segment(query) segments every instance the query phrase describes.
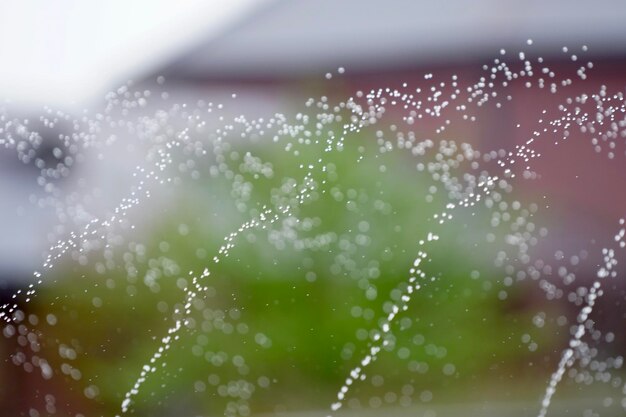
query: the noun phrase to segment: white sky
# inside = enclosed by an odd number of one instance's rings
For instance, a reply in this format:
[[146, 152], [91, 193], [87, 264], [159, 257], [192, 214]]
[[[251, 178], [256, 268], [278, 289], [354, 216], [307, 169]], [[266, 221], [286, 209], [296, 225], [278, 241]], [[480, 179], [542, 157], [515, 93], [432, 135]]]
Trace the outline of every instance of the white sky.
[[0, 2], [0, 101], [9, 100], [15, 104], [28, 106], [46, 104], [65, 108], [82, 107], [88, 101], [101, 96], [109, 89], [135, 75], [158, 68], [158, 64], [197, 41], [219, 33], [264, 0], [105, 0], [22, 0]]

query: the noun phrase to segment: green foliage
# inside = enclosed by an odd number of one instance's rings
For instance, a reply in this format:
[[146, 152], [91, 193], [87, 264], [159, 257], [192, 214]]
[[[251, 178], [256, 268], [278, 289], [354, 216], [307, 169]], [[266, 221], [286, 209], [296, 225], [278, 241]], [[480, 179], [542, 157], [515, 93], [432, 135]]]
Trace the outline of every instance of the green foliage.
[[[254, 410], [272, 410], [277, 403], [289, 408], [323, 407], [330, 403], [348, 374], [366, 355], [374, 333], [405, 287], [420, 240], [435, 228], [442, 239], [429, 247], [428, 278], [393, 324], [392, 339], [366, 374], [384, 377], [384, 390], [368, 380], [356, 383], [354, 397], [363, 399], [384, 391], [400, 392], [406, 384], [438, 392], [467, 391], [478, 379], [497, 381], [538, 356], [519, 342], [522, 334], [531, 332], [531, 312], [523, 307], [524, 289], [509, 290], [506, 302], [498, 299], [500, 276], [487, 263], [494, 255], [469, 245], [484, 219], [477, 215], [459, 219], [450, 226], [438, 227], [428, 219], [441, 209], [444, 198], [428, 203], [424, 197], [433, 180], [415, 170], [414, 159], [398, 153], [379, 154], [357, 136], [346, 143], [341, 152], [325, 154], [321, 148], [297, 157], [258, 145], [224, 145], [226, 171], [216, 174], [208, 163], [199, 182], [186, 179], [168, 194], [171, 202], [148, 228], [148, 237], [134, 236], [145, 245], [129, 241], [112, 250], [108, 259], [91, 259], [85, 268], [68, 262], [57, 284], [41, 292], [37, 301], [44, 314], [55, 314], [62, 325], [45, 328], [51, 347], [63, 342], [76, 348], [83, 379], [76, 381], [60, 375], [68, 396], [81, 397], [86, 384], [98, 385], [97, 412], [116, 414], [125, 394], [179, 315], [186, 296], [183, 289], [191, 284], [190, 271], [197, 276], [207, 267], [211, 273], [204, 283], [210, 289], [195, 300], [187, 326], [143, 384], [133, 408], [138, 416], [185, 412], [221, 414], [228, 401], [235, 401], [227, 386], [239, 383], [251, 392], [251, 404]], [[264, 206], [273, 207], [287, 194], [281, 188], [302, 182], [301, 164], [323, 157], [327, 171], [319, 173], [317, 193], [296, 210], [299, 225], [281, 219], [266, 230], [246, 230], [238, 235], [228, 257], [216, 264], [211, 260], [226, 236]], [[266, 177], [238, 168], [247, 151], [263, 163], [271, 162], [272, 175]], [[291, 229], [309, 243], [324, 235], [327, 239], [303, 249], [289, 235]], [[471, 270], [484, 270], [479, 278], [470, 277]], [[512, 300], [522, 300], [521, 307], [512, 305]], [[104, 265], [97, 273], [93, 265]]]

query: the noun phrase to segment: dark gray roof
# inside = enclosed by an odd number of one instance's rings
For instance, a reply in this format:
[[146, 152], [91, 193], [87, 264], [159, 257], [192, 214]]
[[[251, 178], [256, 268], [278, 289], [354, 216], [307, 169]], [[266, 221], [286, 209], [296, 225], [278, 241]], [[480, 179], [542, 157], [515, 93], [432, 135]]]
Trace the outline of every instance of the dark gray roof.
[[390, 0], [381, 1], [362, 0], [282, 0], [271, 3], [220, 35], [206, 40], [176, 59], [162, 71], [167, 75], [186, 78], [241, 77], [315, 73], [344, 66], [350, 69], [366, 70], [483, 58], [497, 55], [501, 48], [518, 50], [526, 47], [526, 39], [534, 39], [533, 50], [539, 53], [559, 53], [564, 45], [575, 49], [586, 43], [594, 54], [622, 55], [626, 51], [626, 3], [622, 0], [554, 0], [540, 1], [464, 0], [430, 1]]

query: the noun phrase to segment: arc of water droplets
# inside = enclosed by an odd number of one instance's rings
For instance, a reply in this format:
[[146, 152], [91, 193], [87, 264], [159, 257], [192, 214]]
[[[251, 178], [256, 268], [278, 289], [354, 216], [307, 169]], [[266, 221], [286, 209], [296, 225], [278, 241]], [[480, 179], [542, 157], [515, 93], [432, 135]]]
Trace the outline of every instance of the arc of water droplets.
[[[58, 260], [69, 251], [73, 249], [83, 250], [80, 246], [81, 242], [94, 237], [106, 240], [106, 235], [97, 235], [108, 229], [116, 223], [121, 223], [131, 209], [136, 208], [146, 198], [150, 197], [151, 183], [160, 184], [171, 182], [171, 177], [162, 178], [159, 173], [165, 171], [172, 162], [171, 150], [181, 145], [181, 141], [186, 140], [189, 128], [185, 128], [176, 135], [177, 139], [171, 141], [156, 149], [157, 160], [154, 164], [156, 171], [148, 171], [144, 168], [138, 166], [133, 173], [133, 177], [142, 176], [135, 188], [131, 192], [129, 197], [123, 198], [119, 204], [114, 209], [114, 214], [106, 219], [95, 218], [88, 222], [80, 233], [70, 232], [68, 239], [59, 241], [50, 248], [46, 259], [43, 264], [43, 268], [47, 270], [52, 269]], [[8, 324], [13, 322], [12, 314], [19, 308], [16, 302], [0, 305], [0, 318]], [[42, 272], [35, 271], [34, 275], [37, 279], [37, 283], [30, 283], [25, 293], [27, 304], [36, 293], [36, 286], [43, 283]], [[10, 137], [0, 139], [0, 144], [8, 148], [16, 146], [16, 141]], [[107, 112], [113, 109], [111, 99], [107, 96]], [[22, 290], [18, 289], [12, 296], [13, 301], [22, 294]], [[43, 365], [48, 363], [41, 359], [42, 367], [42, 373], [49, 374], [50, 372], [43, 370]], [[90, 131], [99, 131], [98, 127], [90, 126]], [[306, 196], [302, 194], [300, 198], [301, 203]], [[9, 133], [1, 129], [0, 133]], [[12, 126], [11, 121], [6, 126]], [[4, 120], [1, 113], [0, 120]]]
[[[81, 233], [71, 232], [68, 239], [59, 241], [49, 249], [49, 252], [43, 264], [43, 268], [49, 270], [53, 268], [57, 261], [71, 249], [78, 249], [81, 253], [80, 243], [91, 237], [97, 237], [97, 234], [111, 227], [116, 223], [122, 223], [130, 210], [139, 206], [141, 202], [151, 196], [151, 189], [150, 184], [161, 185], [172, 182], [172, 177], [161, 177], [159, 173], [164, 172], [173, 162], [171, 150], [180, 146], [187, 137], [189, 128], [185, 128], [176, 135], [177, 139], [165, 143], [163, 148], [156, 148], [157, 159], [154, 163], [156, 170], [148, 171], [144, 168], [137, 166], [132, 176], [142, 175], [142, 178], [131, 192], [129, 197], [125, 197], [114, 209], [114, 214], [106, 219], [96, 218], [87, 223]], [[0, 306], [0, 317], [8, 324], [12, 324], [12, 314], [19, 308], [15, 302]], [[41, 272], [35, 270], [34, 275], [38, 280], [36, 284], [30, 284], [27, 291], [25, 302], [29, 302], [36, 292], [35, 287], [43, 282]], [[47, 375], [53, 375], [46, 359], [40, 358], [39, 362], [42, 369], [42, 375], [47, 379]], [[173, 335], [179, 330], [181, 322], [177, 321], [174, 327], [170, 330], [170, 334], [163, 339], [163, 343], [167, 346]], [[191, 300], [196, 296], [194, 291], [186, 289], [187, 299]], [[200, 292], [206, 287], [200, 287], [195, 277], [193, 282], [195, 290]], [[226, 245], [221, 248], [221, 252], [227, 257], [229, 247]], [[143, 368], [140, 380], [144, 380], [149, 368]], [[12, 299], [16, 299], [22, 292], [21, 288], [12, 295]], [[0, 144], [14, 145], [13, 141], [6, 141], [2, 139]], [[260, 219], [264, 221], [268, 212], [261, 214]], [[156, 355], [157, 359], [164, 351], [160, 349]], [[244, 229], [250, 227], [255, 222], [251, 222]], [[99, 238], [103, 240], [107, 237], [103, 234]], [[306, 197], [301, 195], [300, 202]], [[189, 305], [188, 301], [185, 305], [186, 310]], [[37, 333], [31, 333], [38, 339]], [[233, 238], [232, 234], [227, 240]]]
[[[173, 314], [177, 315], [182, 313], [182, 317], [176, 319], [173, 325], [167, 331], [167, 335], [161, 339], [161, 344], [153, 354], [149, 360], [148, 364], [143, 365], [139, 375], [131, 389], [127, 391], [121, 404], [121, 414], [125, 414], [129, 410], [133, 397], [138, 394], [141, 387], [147, 379], [148, 374], [156, 371], [156, 366], [160, 358], [170, 349], [172, 342], [179, 340], [179, 332], [183, 326], [188, 323], [188, 318], [191, 314], [191, 310], [193, 301], [198, 295], [207, 293], [208, 287], [201, 285], [200, 281], [206, 279], [210, 276], [210, 272], [207, 266], [200, 275], [194, 275], [192, 271], [188, 273], [192, 278], [192, 285], [184, 289], [185, 297], [183, 311], [175, 310]], [[273, 210], [265, 207], [257, 219], [253, 219], [244, 223], [234, 232], [225, 237], [225, 242], [219, 249], [218, 254], [213, 258], [213, 262], [217, 265], [222, 257], [228, 257], [230, 250], [235, 247], [234, 241], [237, 236], [247, 230], [259, 227], [263, 229], [277, 221], [282, 215], [286, 215], [290, 211], [290, 207], [286, 207], [279, 213], [273, 213]]]
[[[617, 274], [614, 270], [617, 264], [617, 260], [615, 258], [614, 249], [603, 248], [602, 251], [604, 264], [597, 272], [597, 279], [591, 286], [587, 295], [586, 305], [582, 308], [577, 317], [578, 325], [574, 334], [569, 342], [569, 347], [563, 351], [557, 368], [551, 377], [542, 400], [538, 417], [545, 417], [551, 404], [551, 400], [566, 370], [574, 364], [576, 359], [575, 354], [577, 349], [581, 348], [582, 339], [585, 335], [587, 330], [585, 324], [593, 310], [597, 298], [603, 294], [601, 287], [602, 280], [608, 277], [614, 278]], [[614, 237], [620, 248], [624, 248], [626, 244], [624, 240], [626, 229], [622, 227]], [[623, 226], [625, 222], [624, 219], [620, 219], [620, 225]]]
[[[171, 180], [169, 178], [163, 179], [160, 175], [172, 161], [170, 151], [162, 149], [157, 149], [158, 160], [154, 163], [156, 170], [151, 170], [138, 166], [134, 170], [132, 177], [142, 177], [131, 191], [129, 196], [122, 198], [119, 204], [115, 207], [111, 216], [105, 219], [95, 218], [89, 221], [80, 233], [71, 232], [66, 240], [60, 240], [49, 248], [47, 256], [42, 265], [43, 270], [51, 270], [54, 266], [69, 250], [76, 249], [81, 253], [84, 249], [78, 246], [90, 238], [106, 239], [104, 232], [116, 223], [121, 224], [131, 209], [136, 208], [145, 199], [150, 198], [150, 188], [149, 184], [153, 182], [162, 184]], [[0, 306], [0, 319], [7, 325], [13, 324], [17, 318], [13, 314], [18, 311], [17, 299], [23, 292], [19, 288], [10, 298], [15, 301], [5, 303]], [[43, 274], [39, 271], [34, 271], [35, 282], [29, 284], [24, 294], [24, 302], [29, 303], [36, 294], [36, 288], [43, 283]], [[53, 374], [52, 368], [46, 359], [38, 355], [40, 359], [33, 365], [40, 368], [43, 379], [50, 379]], [[28, 332], [31, 346], [39, 346], [40, 334], [30, 330], [23, 322], [20, 326]], [[167, 150], [179, 145], [178, 139], [164, 144]], [[14, 140], [7, 139], [0, 139], [0, 144], [8, 145], [15, 145]], [[0, 128], [0, 133], [4, 132]]]
[[[360, 365], [352, 369], [337, 394], [337, 401], [333, 402], [330, 407], [333, 412], [341, 408], [348, 392], [355, 381], [366, 379], [364, 371], [376, 358], [381, 349], [388, 345], [388, 341], [384, 336], [391, 332], [391, 326], [399, 313], [407, 310], [413, 294], [422, 288], [418, 280], [427, 280], [427, 274], [420, 266], [429, 259], [427, 252], [420, 248], [409, 272], [408, 285], [405, 292], [400, 297], [400, 303], [393, 304], [392, 309], [387, 315], [380, 327], [380, 332], [376, 333], [367, 355], [361, 360]], [[436, 214], [432, 217], [438, 220], [438, 224], [442, 225], [454, 217], [449, 211], [455, 209], [456, 205], [452, 203], [447, 203], [445, 211]], [[477, 192], [463, 199], [458, 205], [462, 207], [471, 207], [481, 201], [481, 193]], [[488, 195], [498, 177], [490, 177], [487, 181], [479, 183], [478, 186], [483, 195]], [[425, 240], [420, 240], [417, 245], [421, 247], [440, 239], [439, 235], [429, 232]]]
[[[203, 294], [207, 291], [207, 287], [200, 284], [201, 280], [207, 279], [210, 275], [210, 269], [206, 268], [200, 276], [193, 276], [193, 272], [189, 271], [192, 277], [192, 288], [185, 288], [185, 300], [183, 318], [176, 320], [173, 326], [169, 328], [165, 337], [161, 339], [161, 344], [149, 360], [149, 364], [144, 365], [132, 388], [127, 391], [121, 404], [121, 414], [125, 414], [129, 410], [133, 397], [138, 394], [141, 387], [147, 378], [148, 374], [156, 371], [156, 364], [170, 348], [172, 342], [179, 339], [178, 333], [182, 327], [187, 322], [187, 318], [191, 313], [192, 302], [199, 294]], [[292, 211], [292, 207], [288, 206], [279, 209], [279, 213], [275, 213], [264, 206], [262, 212], [257, 219], [250, 220], [241, 225], [237, 231], [231, 233], [224, 238], [225, 242], [219, 249], [213, 260], [216, 265], [222, 258], [228, 257], [230, 252], [235, 246], [235, 240], [243, 231], [260, 227], [264, 229], [277, 221], [282, 217], [289, 215]], [[307, 171], [302, 182], [303, 186], [297, 196], [297, 202], [300, 206], [310, 197], [310, 193], [316, 190], [316, 185], [312, 177], [316, 164], [306, 166]], [[343, 125], [343, 133], [336, 142], [339, 147], [347, 132], [358, 132], [364, 126], [363, 114], [358, 107], [348, 104], [348, 108], [355, 114], [362, 117]], [[334, 139], [332, 135], [327, 141], [325, 152], [331, 152], [335, 143]], [[175, 314], [182, 313], [175, 310]], [[322, 158], [316, 162], [321, 163]], [[302, 164], [300, 168], [306, 168]], [[349, 103], [353, 103], [350, 99]]]
[[[186, 323], [191, 313], [192, 302], [198, 295], [206, 293], [208, 287], [201, 285], [200, 281], [209, 278], [210, 272], [207, 266], [199, 276], [194, 276], [193, 271], [188, 272], [192, 279], [192, 287], [185, 288], [185, 303], [182, 311], [175, 310], [174, 314], [182, 313], [182, 318], [178, 318], [172, 326], [167, 331], [167, 335], [161, 339], [161, 344], [142, 368], [138, 377], [130, 390], [125, 393], [121, 406], [121, 414], [115, 417], [119, 417], [129, 411], [133, 397], [138, 394], [143, 383], [147, 380], [148, 374], [156, 372], [156, 364], [170, 348], [172, 343], [179, 339], [179, 332]], [[265, 229], [270, 225], [275, 223], [281, 218], [292, 214], [292, 206], [280, 207], [277, 213], [263, 205], [262, 211], [257, 218], [243, 223], [236, 231], [231, 233], [224, 238], [225, 243], [219, 248], [217, 253], [213, 258], [213, 263], [218, 264], [221, 259], [229, 256], [230, 252], [236, 245], [235, 240], [244, 231], [257, 228]], [[316, 185], [311, 176], [316, 165], [312, 164], [305, 167], [309, 170], [305, 174], [302, 182], [303, 186], [298, 193], [297, 202], [300, 206], [310, 197], [310, 193], [316, 189]], [[333, 147], [330, 143], [327, 152]], [[349, 128], [344, 126], [344, 130]]]
[[[133, 175], [143, 174], [144, 176], [137, 186], [135, 190], [131, 191], [130, 197], [123, 198], [119, 204], [114, 210], [114, 214], [107, 219], [101, 220], [97, 218], [90, 221], [79, 235], [72, 231], [68, 240], [60, 241], [50, 248], [47, 256], [43, 264], [44, 269], [50, 270], [61, 257], [71, 249], [75, 249], [87, 238], [95, 236], [116, 222], [121, 223], [130, 210], [139, 205], [142, 197], [147, 198], [151, 195], [147, 183], [151, 181], [162, 181], [157, 172], [153, 171], [146, 172], [145, 168], [137, 167]], [[14, 322], [13, 314], [18, 310], [17, 298], [23, 293], [19, 288], [11, 297], [15, 301], [6, 303], [0, 306], [0, 319], [4, 321], [7, 326]], [[25, 294], [25, 302], [29, 303], [32, 297], [36, 295], [36, 287], [43, 283], [42, 272], [36, 271], [32, 274], [37, 279], [36, 283], [30, 283]], [[52, 375], [52, 371], [48, 363], [44, 358], [40, 358], [39, 362], [43, 378], [48, 380]], [[31, 344], [34, 343], [38, 344], [40, 336], [35, 332], [29, 332], [32, 336]], [[164, 161], [168, 159], [167, 154], [163, 154], [159, 166], [160, 172], [165, 169]], [[28, 331], [28, 326], [21, 324]], [[100, 239], [106, 239], [103, 234]]]
[[[388, 340], [383, 336], [388, 335], [391, 329], [390, 326], [400, 311], [407, 311], [412, 293], [422, 288], [417, 278], [426, 279], [426, 273], [420, 267], [421, 263], [429, 258], [425, 251], [419, 250], [416, 258], [410, 272], [411, 276], [405, 293], [401, 295], [401, 305], [395, 304], [380, 327], [380, 333], [376, 333], [374, 337], [374, 343], [370, 346], [368, 354], [361, 360], [360, 365], [351, 370], [343, 385], [337, 394], [337, 401], [331, 404], [331, 411], [337, 411], [342, 407], [345, 397], [354, 381], [365, 379], [364, 369], [374, 361], [382, 348], [388, 345]], [[438, 240], [440, 236], [429, 233], [427, 239], [428, 242]], [[419, 246], [424, 244], [423, 240]]]
[[[567, 105], [576, 104], [575, 109], [569, 110], [566, 105], [562, 105], [558, 108], [565, 114], [549, 123], [554, 127], [553, 133], [557, 133], [560, 128], [563, 132], [562, 137], [564, 141], [569, 135], [569, 128], [578, 125], [582, 133], [590, 133], [594, 135], [592, 142], [595, 152], [599, 153], [602, 149], [597, 136], [608, 142], [609, 151], [607, 155], [610, 160], [614, 158], [615, 139], [619, 136], [623, 136], [623, 129], [626, 118], [626, 103], [624, 103], [624, 95], [621, 91], [613, 95], [608, 95], [606, 86], [602, 85], [599, 93], [590, 96], [583, 94], [567, 101]], [[588, 317], [592, 313], [596, 298], [602, 295], [601, 284], [603, 279], [609, 276], [615, 277], [616, 273], [613, 269], [617, 263], [614, 257], [614, 249], [603, 249], [604, 265], [597, 272], [598, 279], [594, 282], [589, 290], [586, 304], [577, 316], [578, 328], [570, 340], [568, 348], [564, 350], [556, 370], [551, 377], [542, 400], [538, 417], [545, 417], [550, 406], [552, 398], [567, 369], [574, 365], [576, 358], [575, 353], [581, 346], [581, 341], [587, 330], [584, 325]], [[595, 117], [584, 111], [579, 106], [588, 102], [590, 97], [595, 105]], [[621, 249], [626, 246], [624, 239], [626, 229], [621, 228], [614, 238]], [[620, 219], [620, 225], [624, 225], [624, 219]], [[618, 120], [617, 115], [622, 114], [622, 119]], [[612, 104], [617, 100], [617, 105]], [[608, 125], [607, 130], [603, 128]], [[527, 144], [531, 143], [532, 139]]]
[[[467, 100], [468, 104], [478, 98], [476, 105], [481, 106], [497, 95], [494, 89], [495, 74], [499, 71], [503, 72], [507, 80], [502, 83], [502, 87], [507, 87], [509, 82], [516, 78], [505, 63], [496, 60], [497, 67], [492, 68], [492, 74], [488, 82], [484, 77], [472, 87], [468, 88], [470, 96]], [[377, 342], [381, 339], [380, 333], [377, 333], [367, 355], [361, 361], [360, 366], [354, 367], [337, 393], [337, 400], [331, 404], [330, 408], [333, 412], [340, 409], [354, 381], [365, 379], [364, 368], [374, 361], [381, 348]], [[509, 152], [506, 159], [501, 159], [496, 162], [503, 169], [505, 178], [515, 178], [515, 174], [512, 169], [518, 159], [528, 164], [530, 160], [541, 156], [529, 146], [534, 142], [534, 136], [524, 145], [515, 146], [515, 152]], [[416, 282], [416, 277], [425, 278], [427, 274], [418, 267], [427, 257], [427, 253], [420, 249], [411, 269], [407, 293], [401, 296], [401, 311], [406, 311], [413, 292], [422, 288]], [[447, 203], [446, 210], [432, 216], [440, 225], [454, 218], [451, 211], [458, 207], [466, 208], [475, 206], [481, 199], [481, 193], [473, 193], [456, 203]], [[377, 93], [373, 91], [368, 95], [368, 99], [379, 98], [385, 93], [390, 94], [393, 106], [397, 100], [405, 103], [404, 108], [414, 107], [420, 109], [422, 105], [422, 101], [416, 101], [412, 94], [402, 94], [396, 90], [387, 89], [379, 89]], [[382, 334], [390, 333], [390, 325], [400, 310], [399, 304], [393, 304], [392, 310], [387, 316], [381, 327]], [[434, 117], [439, 117], [442, 110], [450, 104], [447, 100], [440, 105], [435, 105], [431, 108], [426, 108], [425, 113]], [[482, 191], [486, 194], [499, 178], [493, 175], [478, 187], [484, 187]], [[531, 63], [526, 58], [522, 51], [519, 59], [524, 61], [526, 72], [521, 72], [522, 76], [533, 74]], [[576, 74], [582, 79], [586, 78], [586, 68], [593, 68], [592, 64], [588, 62], [587, 67], [581, 66]], [[439, 240], [438, 235], [429, 233], [427, 241]], [[566, 79], [560, 84], [564, 87], [572, 84], [572, 79]], [[542, 72], [554, 78], [553, 73], [545, 66]], [[466, 112], [462, 119], [476, 121], [475, 116], [469, 116]], [[461, 90], [457, 89], [450, 100], [457, 100]], [[544, 79], [540, 77], [537, 87], [544, 88]], [[552, 82], [550, 90], [554, 94], [557, 88], [556, 84]], [[465, 111], [467, 107], [459, 104], [456, 111]], [[441, 134], [445, 129], [445, 124], [435, 131]], [[457, 77], [453, 76], [453, 87], [457, 87]], [[413, 125], [413, 116], [404, 120]], [[528, 81], [525, 86], [529, 88], [533, 85]], [[435, 103], [438, 97], [435, 91], [434, 99]], [[498, 102], [495, 107], [500, 108], [502, 104]], [[380, 110], [375, 107], [369, 112]], [[540, 136], [540, 132], [535, 132], [536, 137]], [[527, 165], [525, 169], [529, 171], [531, 167]], [[423, 245], [425, 241], [420, 241], [419, 246]], [[433, 77], [426, 74], [425, 79]], [[584, 45], [583, 52], [588, 49]], [[507, 101], [512, 98], [507, 95]], [[383, 341], [383, 348], [387, 342]], [[422, 91], [417, 89], [418, 94]], [[446, 125], [450, 123], [447, 119]]]
[[[136, 189], [132, 191], [130, 197], [122, 199], [121, 203], [114, 209], [114, 215], [107, 219], [101, 220], [97, 218], [90, 221], [79, 234], [72, 232], [67, 240], [61, 240], [51, 247], [48, 255], [43, 265], [44, 269], [52, 269], [57, 261], [70, 250], [79, 248], [80, 243], [91, 237], [96, 237], [97, 233], [107, 229], [117, 222], [122, 222], [129, 210], [139, 205], [143, 197], [150, 198], [150, 188], [147, 183], [151, 180], [157, 183], [163, 184], [172, 180], [168, 176], [164, 179], [153, 171], [146, 173], [145, 169], [137, 167], [133, 177], [140, 173], [144, 175]], [[233, 240], [243, 231], [250, 228], [257, 227], [263, 223], [273, 223], [278, 219], [278, 215], [271, 215], [271, 210], [266, 210], [259, 216], [259, 220], [252, 220], [241, 226], [238, 232], [232, 233], [225, 238], [226, 242], [220, 249], [218, 255], [214, 258], [214, 262], [219, 262], [219, 256], [228, 256], [229, 252], [234, 246]], [[169, 347], [172, 340], [178, 339], [178, 332], [186, 320], [177, 320], [166, 336], [162, 340], [162, 344], [150, 360], [151, 365], [155, 363]], [[165, 143], [165, 149], [160, 148], [155, 151], [159, 157], [155, 165], [159, 172], [164, 172], [173, 160], [169, 150], [181, 144], [177, 141]], [[308, 171], [304, 176], [303, 185], [297, 197], [297, 201], [300, 205], [309, 197], [316, 186], [312, 176], [315, 165], [311, 164], [306, 167]], [[156, 371], [154, 366], [145, 365], [140, 374], [134, 386], [126, 395], [122, 405], [123, 413], [127, 410], [133, 395], [137, 394], [148, 373]], [[185, 316], [190, 314], [190, 303], [198, 294], [207, 290], [200, 285], [199, 280], [208, 277], [208, 269], [203, 274], [198, 277], [193, 277], [193, 289], [186, 288]], [[0, 312], [0, 318], [11, 324], [11, 315], [17, 308], [17, 303], [12, 305], [6, 303]], [[348, 132], [358, 132], [363, 125], [362, 118], [344, 125], [344, 135]], [[354, 114], [362, 116], [352, 99], [341, 108], [347, 108]], [[26, 303], [35, 293], [35, 284], [30, 284], [26, 293]], [[332, 135], [327, 141], [327, 152], [331, 150], [335, 139]], [[279, 132], [278, 136], [293, 134], [285, 123], [285, 129]], [[34, 275], [38, 278], [37, 285], [42, 284], [41, 273], [35, 270]], [[177, 135], [181, 138], [186, 137], [188, 127]], [[290, 207], [279, 210], [283, 216], [290, 212]], [[234, 121], [245, 124], [246, 119], [237, 117]], [[23, 290], [18, 290], [13, 296], [14, 300], [21, 294]], [[281, 115], [275, 115], [284, 123], [286, 119]], [[101, 239], [107, 238], [102, 234]], [[321, 163], [322, 158], [316, 162]]]
[[[152, 181], [163, 182], [157, 171], [148, 171], [144, 168], [138, 166], [133, 174], [134, 178], [139, 174], [143, 175], [136, 188], [115, 207], [113, 215], [106, 219], [95, 218], [85, 225], [81, 233], [71, 232], [68, 239], [59, 241], [50, 248], [42, 267], [48, 270], [52, 269], [58, 260], [70, 250], [79, 248], [79, 252], [84, 250], [78, 246], [90, 237], [97, 237], [102, 240], [107, 239], [105, 235], [97, 235], [117, 223], [122, 223], [130, 210], [138, 206], [143, 198], [150, 198], [150, 190], [147, 183]], [[11, 321], [11, 315], [18, 307], [16, 302], [0, 305], [0, 318], [10, 325]], [[32, 283], [27, 287], [25, 303], [29, 302], [36, 292], [36, 285], [41, 285], [43, 281], [41, 272], [35, 271], [32, 275], [37, 279], [36, 284]], [[160, 159], [156, 164], [158, 171], [163, 172], [171, 160], [168, 152], [159, 152]], [[19, 289], [11, 296], [15, 300], [21, 294], [23, 290]]]

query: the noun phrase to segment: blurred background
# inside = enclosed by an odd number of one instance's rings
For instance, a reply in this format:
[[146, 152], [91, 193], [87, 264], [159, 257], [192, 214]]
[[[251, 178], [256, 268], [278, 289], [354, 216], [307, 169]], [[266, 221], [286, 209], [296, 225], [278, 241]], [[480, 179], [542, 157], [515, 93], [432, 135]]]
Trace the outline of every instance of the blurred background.
[[[277, 112], [295, 118], [310, 97], [337, 103], [364, 90], [426, 86], [425, 73], [442, 80], [457, 75], [471, 86], [497, 58], [517, 61], [520, 50], [567, 78], [591, 60], [588, 78], [552, 94], [513, 83], [507, 91], [514, 98], [502, 108], [475, 108], [480, 124], [459, 123], [437, 136], [435, 120], [413, 126], [418, 139], [465, 141], [484, 154], [525, 143], [568, 97], [607, 89], [624, 92], [626, 75], [626, 5], [617, 0], [587, 1], [467, 2], [297, 0], [81, 2], [0, 2], [0, 117], [0, 145], [10, 134], [37, 132], [36, 145], [26, 159], [9, 146], [0, 150], [0, 301], [9, 303], [17, 290], [29, 288], [53, 244], [81, 230], [94, 219], [108, 218], [133, 188], [134, 168], [152, 159], [151, 146], [136, 127], [144, 115], [159, 120], [161, 110], [179, 106], [167, 122], [173, 131], [184, 130], [193, 116], [219, 106], [206, 129], [192, 132], [199, 140], [235, 117], [271, 119]], [[229, 258], [213, 267], [206, 299], [193, 303], [192, 321], [133, 401], [132, 416], [325, 415], [348, 374], [366, 353], [381, 319], [399, 297], [421, 240], [433, 226], [426, 221], [448, 201], [444, 191], [432, 192], [433, 179], [415, 170], [415, 160], [400, 153], [381, 154], [356, 164], [362, 153], [377, 154], [377, 131], [393, 131], [404, 113], [391, 109], [385, 123], [352, 135], [342, 152], [326, 157], [336, 172], [335, 191], [302, 209], [303, 236], [332, 241], [328, 249], [299, 249], [281, 244], [289, 229], [245, 234]], [[506, 202], [521, 201], [538, 230], [546, 228], [548, 237], [532, 249], [532, 256], [553, 267], [543, 269], [544, 280], [562, 289], [560, 297], [546, 297], [545, 285], [502, 268], [502, 259], [510, 257], [505, 228], [491, 230], [489, 213], [468, 213], [441, 231], [442, 239], [433, 246], [427, 273], [438, 279], [416, 296], [386, 349], [351, 393], [342, 413], [357, 415], [536, 415], [546, 384], [568, 342], [580, 305], [567, 295], [590, 285], [602, 260], [601, 249], [611, 243], [626, 204], [623, 148], [610, 161], [589, 137], [573, 129], [566, 142], [549, 136], [537, 143], [536, 180], [517, 182]], [[265, 204], [302, 172], [297, 165], [320, 154], [294, 156], [261, 137], [228, 142], [204, 163], [184, 152], [174, 155], [172, 183], [159, 189], [101, 242], [70, 248], [44, 277], [36, 298], [20, 305], [14, 325], [5, 326], [0, 344], [0, 410], [2, 415], [65, 416], [118, 415], [122, 401], [184, 304], [189, 271], [203, 271], [227, 236], [247, 220], [254, 204]], [[566, 374], [552, 415], [622, 415], [621, 355], [626, 351], [624, 286], [618, 278], [606, 285], [589, 329], [597, 363]], [[118, 96], [148, 97], [147, 105], [121, 108], [102, 131], [91, 125]], [[70, 161], [62, 139], [78, 133], [81, 141], [94, 141]], [[267, 164], [271, 176], [241, 168], [248, 153]], [[32, 370], [45, 357], [52, 374]], [[577, 282], [567, 287], [561, 278], [575, 272]], [[359, 210], [352, 210], [345, 200], [359, 203]]]

